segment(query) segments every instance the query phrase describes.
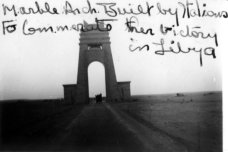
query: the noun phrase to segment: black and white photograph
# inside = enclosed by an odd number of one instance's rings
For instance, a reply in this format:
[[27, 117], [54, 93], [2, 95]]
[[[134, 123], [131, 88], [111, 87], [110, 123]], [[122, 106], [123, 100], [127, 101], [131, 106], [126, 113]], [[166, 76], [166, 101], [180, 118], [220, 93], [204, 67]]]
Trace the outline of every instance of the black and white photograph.
[[32, 151], [96, 152], [228, 152], [228, 148], [225, 143], [225, 135], [228, 135], [226, 119], [226, 106], [224, 97], [226, 91], [225, 82], [228, 75], [225, 71], [228, 28], [228, 0], [128, 0], [4, 0], [0, 0], [0, 151], [6, 152], [13, 151], [34, 152]]

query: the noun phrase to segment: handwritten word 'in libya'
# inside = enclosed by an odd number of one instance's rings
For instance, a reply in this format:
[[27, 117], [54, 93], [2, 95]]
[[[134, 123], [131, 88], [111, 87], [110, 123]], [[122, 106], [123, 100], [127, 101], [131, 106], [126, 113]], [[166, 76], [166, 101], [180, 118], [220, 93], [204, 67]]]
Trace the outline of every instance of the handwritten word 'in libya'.
[[[194, 52], [199, 53], [200, 66], [203, 66], [203, 61], [202, 56], [203, 54], [207, 56], [211, 56], [215, 59], [216, 58], [215, 49], [214, 47], [196, 48], [198, 47], [188, 47], [185, 49], [182, 47], [180, 42], [175, 42], [174, 40], [170, 41], [170, 45], [168, 47], [164, 47], [168, 45], [169, 44], [166, 44], [164, 39], [162, 37], [159, 42], [152, 42], [153, 45], [161, 47], [159, 49], [155, 50], [155, 54], [158, 55], [165, 55], [167, 53], [172, 53], [177, 54], [182, 53], [187, 54], [191, 52]], [[141, 51], [144, 49], [148, 50], [147, 51], [151, 50], [151, 46], [148, 44], [146, 44], [142, 46], [135, 46], [132, 44], [129, 45], [129, 50], [132, 52], [134, 52], [138, 50]], [[133, 39], [130, 40], [134, 41]]]

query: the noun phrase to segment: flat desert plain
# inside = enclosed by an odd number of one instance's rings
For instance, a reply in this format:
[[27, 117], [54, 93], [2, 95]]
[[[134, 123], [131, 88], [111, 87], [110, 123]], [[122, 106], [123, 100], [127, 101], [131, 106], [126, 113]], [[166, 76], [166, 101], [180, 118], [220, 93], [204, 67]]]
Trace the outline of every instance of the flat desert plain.
[[2, 101], [0, 104], [0, 150], [3, 151], [94, 151], [107, 151], [120, 152], [124, 151], [145, 152], [149, 152], [153, 151], [160, 152], [222, 152], [222, 92], [199, 92], [195, 93], [181, 93], [169, 94], [132, 96], [131, 100], [113, 103], [104, 101], [100, 103], [91, 102], [90, 104], [66, 104], [63, 99], [49, 100], [28, 100]]
[[222, 151], [222, 92], [199, 92], [197, 93], [184, 93], [177, 96], [177, 94], [155, 95], [134, 96], [132, 99], [133, 103], [122, 103], [115, 105], [115, 107], [124, 111], [136, 119], [140, 122], [150, 127], [158, 130], [165, 133], [169, 136], [174, 138], [186, 146], [190, 149], [194, 151], [210, 152], [217, 152]]

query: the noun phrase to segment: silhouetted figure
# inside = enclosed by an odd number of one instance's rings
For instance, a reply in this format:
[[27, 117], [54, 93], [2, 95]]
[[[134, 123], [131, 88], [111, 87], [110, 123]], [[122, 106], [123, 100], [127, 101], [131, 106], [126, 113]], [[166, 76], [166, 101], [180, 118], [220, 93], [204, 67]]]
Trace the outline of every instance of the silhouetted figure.
[[102, 94], [98, 94], [97, 96], [96, 94], [96, 103], [98, 103], [102, 102]]
[[181, 93], [177, 93], [176, 96], [179, 97], [183, 97], [185, 95]]

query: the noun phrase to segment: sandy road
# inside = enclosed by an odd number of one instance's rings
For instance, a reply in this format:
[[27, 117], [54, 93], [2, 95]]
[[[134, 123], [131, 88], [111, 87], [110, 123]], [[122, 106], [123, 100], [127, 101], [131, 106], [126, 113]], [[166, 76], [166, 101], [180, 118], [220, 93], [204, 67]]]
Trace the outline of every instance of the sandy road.
[[69, 151], [121, 151], [150, 152], [150, 151], [159, 152], [187, 152], [187, 148], [183, 144], [179, 143], [174, 139], [162, 133], [147, 127], [121, 111], [112, 107], [109, 103], [103, 103], [101, 104], [92, 104], [85, 107], [80, 114], [75, 117], [66, 127], [65, 130], [58, 135], [59, 139], [54, 140], [56, 147], [52, 150]]

